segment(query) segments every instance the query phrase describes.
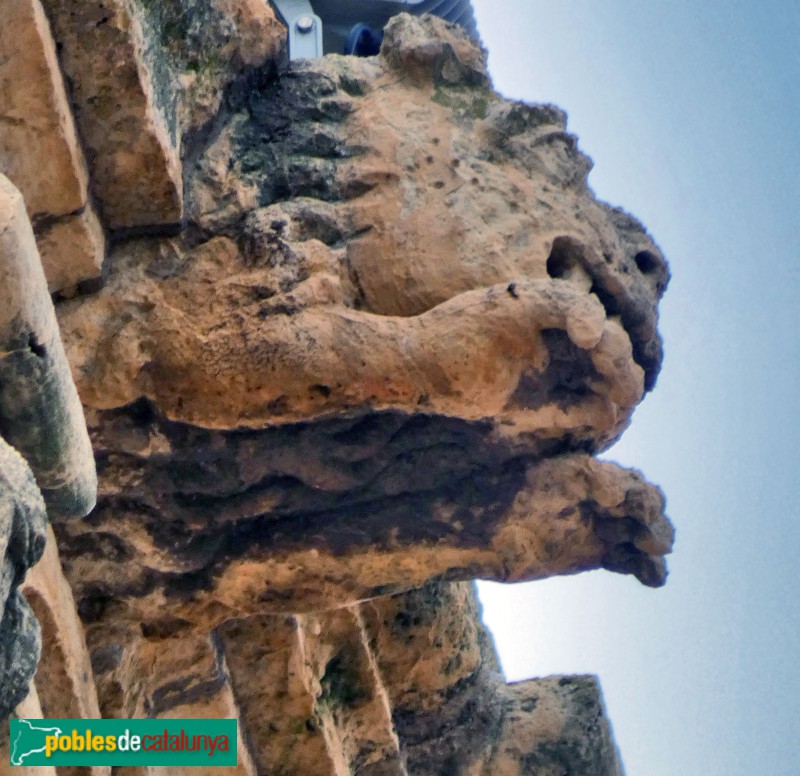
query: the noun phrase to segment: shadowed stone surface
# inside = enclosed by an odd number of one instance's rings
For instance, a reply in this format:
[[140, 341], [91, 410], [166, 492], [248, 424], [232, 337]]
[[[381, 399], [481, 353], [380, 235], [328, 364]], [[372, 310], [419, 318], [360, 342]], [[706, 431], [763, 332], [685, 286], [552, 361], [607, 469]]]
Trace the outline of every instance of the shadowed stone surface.
[[[434, 575], [514, 581], [601, 567], [635, 575], [648, 585], [660, 585], [666, 576], [661, 556], [671, 548], [672, 530], [663, 517], [663, 496], [638, 475], [580, 453], [558, 455], [553, 443], [532, 441], [527, 448], [495, 432], [492, 425], [426, 416], [391, 413], [279, 427], [266, 431], [211, 432], [158, 420], [143, 402], [134, 410], [100, 413], [104, 422], [95, 439], [101, 482], [98, 506], [88, 521], [59, 526], [60, 547], [78, 598], [90, 618], [125, 602], [132, 620], [160, 618], [165, 602], [173, 615], [210, 627], [234, 614], [326, 608], [417, 585]], [[145, 556], [137, 550], [144, 545], [152, 548]]]
[[40, 628], [28, 604], [22, 596], [20, 587], [28, 569], [38, 561], [44, 549], [47, 520], [44, 504], [30, 469], [18, 453], [0, 438], [0, 604], [2, 611], [0, 622], [0, 720], [5, 720], [17, 704], [27, 696], [39, 657], [41, 645]]

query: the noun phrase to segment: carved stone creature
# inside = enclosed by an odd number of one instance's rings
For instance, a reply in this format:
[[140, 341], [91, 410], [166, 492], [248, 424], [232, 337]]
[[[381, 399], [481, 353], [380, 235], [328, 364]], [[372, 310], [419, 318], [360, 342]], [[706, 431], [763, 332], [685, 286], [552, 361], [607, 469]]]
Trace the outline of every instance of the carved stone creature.
[[103, 290], [59, 305], [61, 325], [100, 461], [100, 499], [91, 519], [59, 528], [60, 547], [86, 618], [158, 622], [165, 613], [196, 628], [213, 628], [231, 616], [324, 609], [418, 586], [430, 578], [522, 580], [601, 567], [637, 575], [645, 584], [661, 585], [672, 537], [660, 493], [637, 474], [592, 458], [620, 435], [661, 365], [656, 306], [669, 277], [659, 250], [635, 219], [596, 200], [585, 182], [590, 167], [556, 108], [508, 102], [491, 90], [482, 52], [459, 29], [434, 17], [399, 17], [388, 25], [382, 55], [372, 59], [333, 56], [293, 64], [277, 78], [268, 73], [232, 95], [215, 134], [188, 155], [197, 160], [188, 175], [188, 223], [179, 238], [126, 240], [115, 248]]
[[[664, 259], [641, 225], [626, 213], [597, 201], [586, 182], [590, 167], [558, 108], [507, 101], [491, 89], [483, 52], [456, 27], [434, 17], [397, 16], [387, 27], [380, 56], [364, 59], [334, 56], [282, 66], [283, 31], [261, 0], [44, 1], [86, 156], [90, 187], [111, 240], [103, 278], [57, 305], [64, 341], [91, 433], [100, 478], [98, 506], [83, 520], [58, 519], [90, 508], [93, 481], [50, 311], [26, 292], [4, 324], [14, 345], [3, 347], [4, 387], [20, 375], [18, 392], [0, 391], [0, 433], [28, 458], [49, 505], [64, 565], [86, 632], [103, 715], [238, 717], [243, 729], [238, 772], [384, 775], [571, 772], [615, 776], [621, 771], [595, 680], [567, 676], [508, 687], [501, 679], [467, 579], [518, 581], [601, 568], [634, 575], [647, 585], [663, 585], [673, 535], [661, 492], [638, 473], [596, 458], [621, 435], [662, 365], [656, 307], [669, 279]], [[9, 256], [31, 255], [31, 233], [0, 231], [18, 241]], [[61, 408], [21, 423], [32, 403]], [[58, 676], [59, 662], [43, 661], [45, 676]]]

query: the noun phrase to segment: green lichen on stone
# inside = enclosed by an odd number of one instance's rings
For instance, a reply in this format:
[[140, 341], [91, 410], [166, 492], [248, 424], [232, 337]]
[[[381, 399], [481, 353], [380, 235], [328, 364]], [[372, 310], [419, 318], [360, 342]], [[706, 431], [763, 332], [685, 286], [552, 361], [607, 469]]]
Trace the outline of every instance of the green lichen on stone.
[[195, 0], [136, 0], [143, 12], [143, 19], [148, 25], [153, 34], [151, 40], [156, 43], [173, 68], [178, 71], [206, 72], [222, 70], [225, 64], [220, 52], [236, 33], [235, 28], [231, 20], [221, 13], [214, 4]]
[[229, 63], [225, 61], [222, 50], [235, 34], [235, 28], [231, 20], [222, 14], [214, 4], [195, 0], [133, 0], [144, 32], [145, 46], [143, 57], [150, 71], [157, 101], [162, 107], [172, 139], [177, 143], [182, 82], [180, 76], [186, 73], [194, 74], [203, 82], [213, 82], [223, 76]]
[[488, 113], [489, 103], [492, 96], [488, 89], [478, 89], [470, 87], [438, 85], [431, 100], [436, 103], [452, 110], [454, 116], [459, 122], [481, 120], [485, 119]]
[[325, 671], [320, 681], [322, 692], [318, 699], [319, 706], [327, 706], [330, 710], [353, 707], [366, 698], [368, 694], [363, 687], [355, 667], [355, 655], [339, 653], [329, 660], [326, 666]]
[[94, 488], [87, 488], [84, 480], [69, 468], [70, 452], [75, 444], [75, 430], [70, 420], [71, 408], [62, 401], [64, 385], [69, 376], [65, 365], [61, 370], [47, 350], [42, 349], [41, 355], [26, 347], [10, 352], [0, 359], [0, 434], [22, 452], [35, 472], [49, 508], [56, 514], [84, 514], [90, 510], [94, 501]]

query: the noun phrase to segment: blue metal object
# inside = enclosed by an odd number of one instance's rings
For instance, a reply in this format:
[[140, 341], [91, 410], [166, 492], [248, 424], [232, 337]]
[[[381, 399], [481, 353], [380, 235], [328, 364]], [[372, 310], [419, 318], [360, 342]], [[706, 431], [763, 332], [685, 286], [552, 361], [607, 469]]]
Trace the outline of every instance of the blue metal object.
[[282, 20], [287, 27], [289, 51], [291, 59], [312, 58], [321, 57], [323, 53], [322, 20], [315, 13], [309, 0], [274, 0], [274, 4]]
[[343, 54], [365, 57], [374, 56], [379, 53], [381, 44], [383, 39], [383, 31], [376, 30], [363, 23], [358, 23], [351, 29], [344, 47]]
[[378, 52], [382, 35], [381, 30], [392, 16], [404, 12], [416, 15], [431, 13], [463, 26], [469, 35], [478, 40], [477, 26], [470, 0], [272, 0], [289, 32], [289, 50], [292, 59], [320, 56], [324, 53], [350, 53], [362, 56], [371, 56]]

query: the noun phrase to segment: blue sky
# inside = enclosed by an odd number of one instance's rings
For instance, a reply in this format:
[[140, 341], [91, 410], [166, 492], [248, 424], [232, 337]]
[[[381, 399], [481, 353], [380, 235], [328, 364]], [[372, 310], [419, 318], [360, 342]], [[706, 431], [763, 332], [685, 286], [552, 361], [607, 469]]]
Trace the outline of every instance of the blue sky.
[[638, 409], [631, 429], [607, 457], [641, 469], [665, 490], [678, 537], [667, 586], [657, 592], [606, 572], [516, 586], [481, 585], [481, 596], [509, 679], [580, 672], [599, 673], [628, 776], [797, 776], [800, 772], [800, 603], [800, 519], [797, 454], [800, 421], [800, 2], [699, 2], [680, 0], [566, 0], [560, 3], [473, 0], [497, 89], [512, 98], [556, 103], [570, 114], [569, 127], [596, 164], [589, 181], [600, 198], [627, 208], [643, 221], [672, 264], [673, 281], [661, 309], [667, 359], [657, 388]]

